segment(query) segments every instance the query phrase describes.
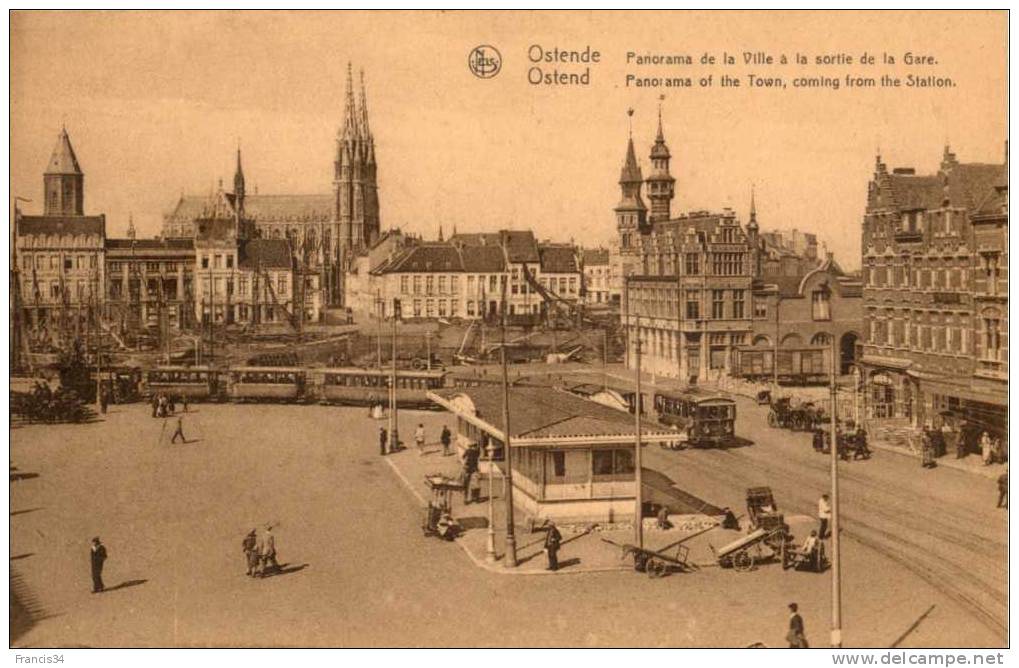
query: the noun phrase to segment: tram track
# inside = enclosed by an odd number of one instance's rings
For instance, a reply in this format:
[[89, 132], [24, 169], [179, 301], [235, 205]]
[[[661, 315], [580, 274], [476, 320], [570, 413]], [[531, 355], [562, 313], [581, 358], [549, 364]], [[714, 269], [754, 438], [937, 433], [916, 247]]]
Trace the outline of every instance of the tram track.
[[[1007, 639], [1007, 600], [1004, 574], [1007, 543], [964, 528], [973, 519], [960, 512], [943, 512], [944, 519], [912, 509], [930, 507], [930, 500], [902, 487], [888, 489], [866, 476], [848, 472], [842, 479], [847, 494], [841, 499], [842, 536], [878, 553], [899, 564], [964, 608], [991, 631]], [[687, 490], [711, 497], [713, 487], [726, 489], [730, 495], [739, 494], [748, 486], [768, 483], [777, 493], [781, 508], [798, 510], [813, 517], [817, 499], [803, 493], [802, 489], [827, 488], [829, 467], [818, 467], [803, 458], [772, 450], [764, 444], [757, 452], [742, 449], [685, 451], [676, 458], [662, 452], [648, 458], [662, 462], [661, 472], [669, 474], [683, 487], [693, 482], [697, 489]], [[759, 459], [764, 448], [768, 448], [768, 460]]]

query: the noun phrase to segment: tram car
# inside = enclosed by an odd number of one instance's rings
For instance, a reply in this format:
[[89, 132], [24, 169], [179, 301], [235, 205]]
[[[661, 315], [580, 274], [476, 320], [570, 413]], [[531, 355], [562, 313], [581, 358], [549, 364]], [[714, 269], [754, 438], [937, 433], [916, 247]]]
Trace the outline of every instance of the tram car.
[[293, 402], [305, 400], [306, 372], [303, 368], [289, 367], [231, 367], [227, 372], [229, 380], [229, 396], [232, 401], [241, 402], [289, 401]]
[[658, 422], [688, 431], [690, 437], [688, 443], [694, 446], [713, 446], [726, 443], [733, 438], [736, 413], [735, 401], [697, 388], [688, 388], [684, 390], [656, 392], [654, 396], [654, 409]]
[[196, 366], [188, 367], [156, 367], [145, 372], [145, 394], [150, 397], [156, 394], [164, 394], [171, 397], [186, 397], [191, 401], [214, 400], [218, 401], [224, 398], [223, 389], [220, 382], [221, 371], [207, 367]]
[[[128, 366], [119, 366], [111, 368], [103, 368], [100, 372], [102, 386], [110, 403], [121, 404], [135, 402], [141, 400], [141, 391], [143, 376], [141, 369]], [[93, 381], [97, 378], [94, 369], [90, 374]]]
[[814, 346], [792, 349], [779, 349], [777, 356], [778, 363], [777, 372], [773, 364], [776, 355], [773, 349], [749, 347], [736, 348], [737, 359], [735, 365], [737, 375], [745, 380], [769, 382], [777, 377], [778, 383], [782, 385], [801, 385], [824, 384], [828, 382], [829, 374], [829, 357], [828, 348], [821, 346]]
[[[365, 406], [375, 402], [387, 403], [391, 372], [386, 370], [347, 368], [335, 368], [318, 370], [317, 392], [321, 402]], [[399, 408], [433, 409], [437, 407], [427, 398], [426, 392], [445, 387], [445, 371], [428, 371], [398, 370], [396, 381], [396, 401]]]

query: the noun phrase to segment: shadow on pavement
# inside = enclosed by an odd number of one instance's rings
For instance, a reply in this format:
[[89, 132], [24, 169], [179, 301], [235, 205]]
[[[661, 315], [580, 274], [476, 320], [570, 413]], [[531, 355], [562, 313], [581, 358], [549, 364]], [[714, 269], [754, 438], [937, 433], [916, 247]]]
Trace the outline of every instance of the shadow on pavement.
[[15, 555], [10, 557], [10, 561], [14, 561], [24, 559], [32, 556], [36, 553], [31, 552]]
[[35, 507], [31, 508], [13, 511], [9, 512], [11, 517], [18, 515], [25, 514], [44, 509], [41, 507]]
[[473, 516], [471, 517], [467, 517], [457, 518], [457, 521], [463, 530], [468, 530], [484, 528], [488, 528], [488, 520], [486, 517], [478, 516]]
[[104, 593], [108, 593], [114, 591], [127, 588], [141, 585], [146, 583], [149, 581], [146, 579], [137, 579], [125, 581], [115, 586], [104, 589]]
[[29, 473], [13, 472], [13, 470], [10, 474], [10, 481], [15, 482], [23, 480], [32, 479], [39, 477], [39, 473]]
[[263, 577], [272, 577], [290, 574], [298, 572], [308, 567], [308, 563], [297, 565], [292, 565], [288, 563], [283, 563], [279, 569], [273, 572], [263, 575]]

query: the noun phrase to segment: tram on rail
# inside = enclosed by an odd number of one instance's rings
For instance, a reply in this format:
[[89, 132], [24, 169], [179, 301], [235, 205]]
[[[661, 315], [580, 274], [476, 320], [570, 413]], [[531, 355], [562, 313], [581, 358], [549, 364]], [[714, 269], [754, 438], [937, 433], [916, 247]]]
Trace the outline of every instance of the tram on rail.
[[658, 422], [684, 430], [689, 434], [688, 444], [695, 446], [714, 446], [726, 443], [734, 437], [736, 406], [733, 400], [696, 388], [692, 387], [684, 390], [666, 391], [657, 391], [654, 396], [654, 409]]

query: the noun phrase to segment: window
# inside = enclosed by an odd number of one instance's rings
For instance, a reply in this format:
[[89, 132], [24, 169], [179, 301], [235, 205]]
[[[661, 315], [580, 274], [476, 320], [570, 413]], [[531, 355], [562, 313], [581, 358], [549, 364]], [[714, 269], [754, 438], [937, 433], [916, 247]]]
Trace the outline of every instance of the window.
[[157, 262], [146, 262], [146, 271], [149, 273], [158, 274], [160, 271], [160, 264]]
[[[489, 291], [494, 293], [498, 292], [499, 288], [499, 277], [496, 275], [490, 275], [489, 278]], [[502, 279], [503, 286], [505, 286], [506, 280], [506, 276], [503, 274]]]
[[716, 290], [712, 290], [712, 319], [724, 319], [724, 290], [714, 289]]
[[699, 293], [695, 290], [688, 290], [686, 296], [686, 319], [700, 319], [699, 308]]
[[467, 290], [469, 295], [474, 292], [476, 287], [475, 284], [475, 275], [468, 275], [467, 280]]
[[446, 294], [447, 290], [447, 277], [444, 275], [440, 275], [438, 278], [438, 292], [441, 294]]
[[73, 269], [73, 258], [71, 257], [65, 257], [64, 259], [63, 266], [65, 270], [68, 270]]
[[826, 287], [812, 292], [812, 316], [813, 320], [831, 320], [830, 303], [830, 291]]
[[453, 295], [459, 295], [459, 276], [454, 275], [450, 277], [450, 290]]
[[234, 261], [233, 263], [234, 258], [232, 254], [228, 254], [227, 256], [226, 254], [226, 268], [233, 268]]
[[288, 291], [288, 282], [286, 274], [280, 274], [277, 278], [277, 290], [282, 298], [283, 297], [286, 296]]
[[552, 477], [561, 478], [565, 477], [565, 452], [561, 451], [554, 451], [550, 453], [552, 462]]
[[577, 277], [569, 277], [569, 293], [574, 295], [577, 291]]
[[745, 317], [745, 291], [741, 290], [733, 290], [732, 297], [733, 295], [733, 318], [737, 319], [741, 319]]
[[415, 299], [413, 302], [413, 316], [417, 318], [417, 317], [421, 317], [421, 300]]
[[426, 301], [425, 317], [429, 318], [434, 317], [434, 300], [429, 298]]
[[400, 277], [400, 292], [403, 294], [409, 294], [409, 277], [405, 275]]
[[213, 268], [218, 269], [222, 267], [222, 254], [215, 254], [213, 261]]
[[592, 450], [592, 475], [596, 478], [611, 478], [620, 477], [625, 479], [633, 475], [635, 471], [633, 451], [626, 449]]
[[434, 275], [427, 275], [425, 278], [425, 292], [428, 296], [434, 294]]
[[234, 293], [234, 282], [233, 278], [226, 278], [226, 293], [228, 297], [232, 296]]
[[762, 301], [754, 301], [754, 318], [766, 318], [768, 309], [766, 303]]
[[208, 255], [203, 254], [201, 258], [201, 268], [204, 269], [208, 269], [209, 267], [209, 259]]
[[472, 300], [468, 300], [466, 304], [466, 312], [468, 317], [473, 317], [475, 314], [475, 302]]
[[685, 256], [686, 275], [695, 275], [700, 274], [699, 259], [699, 255], [696, 253], [687, 253]]
[[416, 274], [413, 278], [413, 294], [421, 294], [421, 276]]
[[238, 277], [238, 291], [239, 295], [244, 296], [247, 294], [248, 286], [248, 278], [244, 275]]
[[1001, 361], [1001, 342], [1000, 329], [1001, 321], [995, 317], [988, 318], [984, 317], [984, 359], [994, 361]]
[[986, 286], [985, 291], [990, 294], [996, 294], [998, 290], [998, 281], [1000, 276], [999, 261], [999, 253], [995, 252], [981, 254], [981, 259], [984, 275], [986, 279]]
[[438, 299], [438, 317], [445, 317], [447, 314], [447, 301], [444, 299]]

